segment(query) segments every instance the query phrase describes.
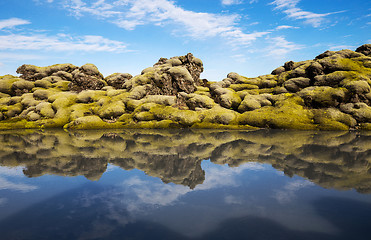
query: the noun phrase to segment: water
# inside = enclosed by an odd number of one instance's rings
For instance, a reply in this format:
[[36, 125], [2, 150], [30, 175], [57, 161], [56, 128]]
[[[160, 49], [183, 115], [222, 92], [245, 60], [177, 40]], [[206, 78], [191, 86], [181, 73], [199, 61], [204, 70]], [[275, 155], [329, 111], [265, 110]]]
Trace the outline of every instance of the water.
[[33, 239], [242, 239], [371, 239], [371, 133], [341, 132], [273, 131], [262, 130], [254, 131], [184, 130], [165, 131], [161, 130], [119, 130], [66, 132], [62, 131], [30, 131], [0, 132], [0, 240]]

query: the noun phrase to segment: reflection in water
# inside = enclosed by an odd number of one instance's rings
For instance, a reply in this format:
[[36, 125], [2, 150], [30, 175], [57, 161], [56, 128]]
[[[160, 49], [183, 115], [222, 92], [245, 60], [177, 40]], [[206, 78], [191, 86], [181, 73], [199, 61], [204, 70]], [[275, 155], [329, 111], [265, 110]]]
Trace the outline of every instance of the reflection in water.
[[[90, 180], [98, 180], [107, 169], [108, 164], [114, 165], [126, 170], [138, 169], [151, 176], [160, 178], [165, 184], [170, 182], [187, 186], [192, 189], [205, 181], [205, 173], [201, 167], [201, 162], [208, 159], [215, 164], [227, 164], [233, 168], [249, 162], [266, 163], [283, 172], [290, 177], [296, 175], [304, 177], [325, 188], [334, 188], [340, 190], [354, 189], [362, 193], [371, 193], [371, 133], [343, 132], [278, 131], [272, 130], [244, 131], [202, 130], [176, 130], [172, 131], [158, 130], [121, 130], [119, 131], [83, 131], [79, 132], [45, 131], [2, 132], [0, 136], [0, 166], [11, 167], [21, 166], [25, 167], [24, 174], [29, 177], [36, 177], [48, 174], [67, 176], [83, 175]], [[19, 188], [27, 187], [20, 184]]]
[[12, 131], [0, 133], [0, 240], [28, 239], [64, 239], [223, 239], [369, 239], [371, 208], [371, 178], [371, 134], [351, 132], [320, 132], [259, 130], [255, 131], [188, 130], [156, 130], [78, 131], [74, 132], [56, 131]]

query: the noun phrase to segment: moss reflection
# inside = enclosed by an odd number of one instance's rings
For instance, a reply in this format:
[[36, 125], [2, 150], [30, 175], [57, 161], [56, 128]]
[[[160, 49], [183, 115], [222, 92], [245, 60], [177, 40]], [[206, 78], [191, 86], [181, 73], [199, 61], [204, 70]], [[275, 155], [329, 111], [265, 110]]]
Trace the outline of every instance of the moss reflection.
[[29, 177], [36, 177], [47, 174], [52, 174], [64, 176], [75, 176], [82, 175], [92, 180], [98, 180], [106, 170], [108, 164], [116, 165], [126, 170], [138, 169], [151, 176], [158, 177], [165, 183], [171, 182], [188, 186], [192, 188], [204, 182], [205, 174], [201, 167], [202, 160], [209, 159], [216, 164], [227, 164], [232, 167], [237, 167], [243, 163], [252, 162], [266, 163], [290, 176], [296, 175], [304, 177], [325, 188], [348, 189], [353, 188], [362, 193], [371, 193], [371, 133], [347, 132], [324, 132], [268, 130], [244, 131], [218, 130], [197, 130], [193, 129], [179, 130], [152, 130], [148, 129], [134, 130], [123, 130], [91, 131], [41, 131], [37, 130], [21, 131], [5, 131], [0, 133], [0, 166], [14, 167], [23, 166], [25, 175]]

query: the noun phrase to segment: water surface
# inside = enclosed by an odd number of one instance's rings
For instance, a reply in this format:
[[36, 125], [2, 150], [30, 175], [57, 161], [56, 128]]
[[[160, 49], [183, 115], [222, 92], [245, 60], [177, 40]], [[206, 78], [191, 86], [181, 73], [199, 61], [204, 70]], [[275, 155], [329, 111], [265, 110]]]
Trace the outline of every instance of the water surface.
[[135, 130], [77, 131], [73, 132], [57, 131], [30, 131], [0, 132], [0, 239], [196, 239], [371, 239], [371, 133], [343, 132], [317, 132], [270, 130], [246, 131], [196, 130]]

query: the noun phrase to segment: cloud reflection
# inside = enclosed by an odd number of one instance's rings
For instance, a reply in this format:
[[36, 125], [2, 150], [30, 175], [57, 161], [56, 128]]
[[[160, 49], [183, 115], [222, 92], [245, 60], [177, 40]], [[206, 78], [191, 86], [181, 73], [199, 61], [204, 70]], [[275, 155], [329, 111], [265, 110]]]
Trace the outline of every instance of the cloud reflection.
[[29, 192], [38, 189], [38, 187], [37, 186], [20, 183], [15, 183], [11, 182], [6, 179], [2, 177], [0, 177], [0, 190], [10, 190], [14, 191]]

